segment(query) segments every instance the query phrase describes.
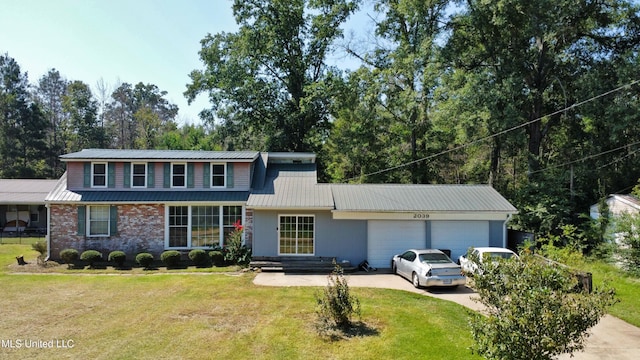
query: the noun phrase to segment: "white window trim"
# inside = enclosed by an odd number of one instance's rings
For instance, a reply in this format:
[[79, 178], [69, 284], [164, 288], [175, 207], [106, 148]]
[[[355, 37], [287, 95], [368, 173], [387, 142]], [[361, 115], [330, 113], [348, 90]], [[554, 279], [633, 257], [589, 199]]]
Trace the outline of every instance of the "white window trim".
[[[183, 162], [174, 162], [176, 163], [171, 163], [171, 188], [187, 188], [188, 171], [188, 167], [186, 162], [182, 163]], [[177, 165], [183, 165], [184, 167], [184, 175], [183, 173], [184, 179], [184, 185], [182, 186], [175, 186], [174, 183], [174, 166]]]
[[[111, 224], [110, 223], [111, 218], [110, 211], [110, 205], [87, 205], [86, 208], [86, 220], [85, 218], [86, 224], [85, 228], [86, 230], [86, 236], [92, 238], [99, 238], [110, 237]], [[91, 207], [107, 207], [107, 234], [101, 234], [91, 235]]]
[[[315, 214], [278, 214], [278, 221], [277, 225], [278, 227], [277, 236], [278, 256], [315, 256], [316, 238], [315, 232], [317, 227], [317, 224]], [[308, 254], [292, 253], [281, 253], [280, 242], [280, 237], [281, 235], [280, 230], [281, 218], [284, 217], [309, 217], [313, 218], [313, 249], [312, 253]], [[297, 242], [296, 244], [296, 252], [297, 250]], [[298, 223], [296, 219], [296, 224]], [[298, 230], [296, 228], [296, 233]]]
[[[92, 162], [91, 165], [91, 187], [94, 188], [107, 188], [108, 182], [108, 163], [106, 162]], [[95, 165], [104, 165], [105, 170], [104, 177], [105, 178], [104, 185], [95, 185], [94, 180], [95, 180], [95, 176], [96, 174], [94, 173]]]
[[[164, 242], [165, 249], [175, 250], [210, 249], [208, 246], [202, 247], [192, 247], [192, 208], [195, 206], [216, 206], [220, 208], [219, 214], [220, 242], [219, 241], [220, 246], [224, 246], [224, 206], [242, 206], [242, 221], [243, 227], [246, 222], [246, 209], [244, 204], [232, 203], [218, 203], [202, 205], [198, 204], [170, 203], [172, 204], [165, 204], [165, 244]], [[187, 237], [187, 247], [169, 247], [169, 240], [170, 227], [169, 222], [170, 207], [174, 206], [185, 206], [188, 208]], [[242, 244], [245, 244], [245, 231], [242, 232]], [[315, 247], [315, 226], [314, 228], [314, 249]]]
[[[210, 187], [213, 188], [226, 188], [227, 184], [227, 164], [218, 162], [216, 163], [211, 163], [210, 166]], [[223, 180], [223, 185], [221, 186], [215, 186], [214, 183], [214, 170], [213, 172], [214, 165], [221, 165], [224, 167]]]
[[[131, 176], [130, 180], [131, 188], [145, 188], [147, 187], [148, 175], [148, 164], [146, 163], [141, 162], [137, 162], [135, 163], [131, 163], [131, 168], [130, 173], [131, 171]], [[134, 183], [134, 175], [135, 175], [134, 171], [135, 165], [143, 165], [144, 167], [144, 184], [141, 186], [135, 186]], [[186, 172], [186, 166], [185, 168], [185, 174]], [[186, 177], [185, 179], [185, 184], [186, 182]], [[140, 176], [140, 174], [137, 175]]]

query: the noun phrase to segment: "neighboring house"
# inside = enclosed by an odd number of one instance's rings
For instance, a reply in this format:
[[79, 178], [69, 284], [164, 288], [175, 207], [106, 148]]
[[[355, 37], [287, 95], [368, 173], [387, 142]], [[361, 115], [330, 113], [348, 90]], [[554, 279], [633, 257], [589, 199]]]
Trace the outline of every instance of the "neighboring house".
[[0, 230], [4, 233], [16, 233], [20, 232], [41, 234], [45, 233], [47, 226], [47, 211], [45, 207], [45, 199], [47, 195], [57, 184], [58, 180], [24, 179], [0, 179]]
[[[617, 217], [624, 213], [636, 214], [640, 213], [640, 200], [632, 195], [611, 194], [605, 199], [610, 216]], [[590, 217], [593, 219], [598, 219], [600, 216], [599, 204], [596, 203], [590, 206]]]
[[356, 264], [366, 259], [373, 267], [389, 267], [391, 256], [409, 248], [437, 248], [450, 250], [454, 258], [466, 251], [469, 246], [506, 246], [506, 223], [517, 210], [489, 185], [434, 185], [318, 184], [314, 154], [300, 153], [220, 152], [155, 150], [110, 150], [90, 149], [60, 157], [67, 163], [67, 172], [46, 199], [51, 213], [50, 238], [51, 257], [57, 257], [60, 250], [71, 247], [79, 250], [94, 249], [104, 252], [123, 250], [132, 255], [143, 250], [158, 254], [167, 249], [187, 250], [222, 245], [237, 220], [243, 224], [246, 245], [252, 248], [254, 257], [330, 257]]

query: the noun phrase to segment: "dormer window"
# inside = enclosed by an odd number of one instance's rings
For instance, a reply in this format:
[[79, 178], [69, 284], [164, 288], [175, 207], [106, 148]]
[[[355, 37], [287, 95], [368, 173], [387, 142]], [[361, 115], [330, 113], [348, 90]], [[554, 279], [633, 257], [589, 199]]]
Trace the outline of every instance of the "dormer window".
[[92, 163], [92, 172], [91, 179], [92, 177], [92, 182], [91, 186], [95, 188], [103, 188], [107, 187], [107, 163]]
[[132, 163], [131, 183], [133, 188], [145, 188], [147, 183], [147, 163]]
[[212, 163], [211, 166], [211, 187], [216, 187], [221, 188], [226, 187], [226, 164]]
[[186, 188], [186, 175], [187, 167], [185, 163], [172, 163], [171, 170], [171, 188]]

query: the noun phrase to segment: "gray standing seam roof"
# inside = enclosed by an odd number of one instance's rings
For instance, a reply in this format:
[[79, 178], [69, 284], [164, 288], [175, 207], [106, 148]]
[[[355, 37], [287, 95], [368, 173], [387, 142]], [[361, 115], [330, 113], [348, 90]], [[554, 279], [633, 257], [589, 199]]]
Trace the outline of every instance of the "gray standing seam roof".
[[78, 152], [66, 154], [59, 157], [62, 161], [77, 160], [169, 160], [222, 160], [253, 161], [258, 157], [259, 152], [253, 151], [211, 151], [189, 150], [133, 150], [111, 149], [85, 149]]
[[59, 180], [27, 179], [0, 179], [0, 203], [5, 204], [43, 204], [47, 195], [56, 185]]
[[363, 212], [386, 211], [396, 212], [411, 211], [456, 212], [497, 212], [516, 213], [517, 209], [512, 205], [501, 195], [489, 185], [414, 185], [392, 184], [359, 184], [355, 185], [339, 184], [331, 184], [336, 211], [359, 211]]

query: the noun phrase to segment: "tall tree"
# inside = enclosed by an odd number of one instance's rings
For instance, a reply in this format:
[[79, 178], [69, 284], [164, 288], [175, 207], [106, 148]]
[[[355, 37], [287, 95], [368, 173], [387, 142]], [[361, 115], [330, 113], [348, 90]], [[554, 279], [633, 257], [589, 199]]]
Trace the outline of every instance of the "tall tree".
[[42, 112], [37, 104], [32, 102], [28, 90], [28, 79], [26, 73], [22, 73], [17, 62], [7, 54], [0, 55], [0, 155], [0, 177], [13, 178], [32, 178], [45, 176], [43, 159], [45, 150], [44, 141], [46, 125]]
[[[185, 93], [190, 102], [200, 93], [207, 93], [211, 102], [211, 109], [200, 114], [205, 120], [212, 123], [219, 118], [235, 133], [251, 134], [256, 137], [255, 147], [266, 150], [295, 151], [317, 151], [326, 136], [329, 120], [328, 108], [330, 99], [325, 81], [331, 72], [325, 62], [334, 40], [342, 36], [341, 25], [356, 8], [356, 1], [342, 0], [260, 0], [250, 2], [235, 0], [233, 7], [234, 18], [240, 27], [238, 32], [209, 35], [202, 40], [201, 58], [206, 70], [194, 70], [190, 75], [191, 81]], [[261, 133], [266, 134], [265, 142], [261, 143]]]
[[56, 69], [51, 69], [39, 79], [35, 92], [35, 96], [38, 103], [42, 109], [44, 116], [48, 123], [46, 127], [47, 139], [46, 139], [48, 150], [47, 162], [49, 177], [54, 178], [60, 177], [64, 171], [64, 168], [59, 160], [59, 156], [63, 154], [65, 150], [64, 128], [66, 120], [66, 115], [63, 108], [63, 99], [66, 93], [68, 83], [60, 74]]
[[93, 97], [92, 93], [88, 85], [80, 81], [72, 81], [67, 88], [67, 93], [64, 98], [63, 103], [64, 110], [69, 114], [69, 128], [70, 134], [68, 135], [69, 141], [67, 148], [69, 152], [78, 151], [87, 148], [100, 148], [107, 147], [108, 141], [104, 127], [98, 126], [98, 119], [97, 115], [98, 107], [97, 101]]

